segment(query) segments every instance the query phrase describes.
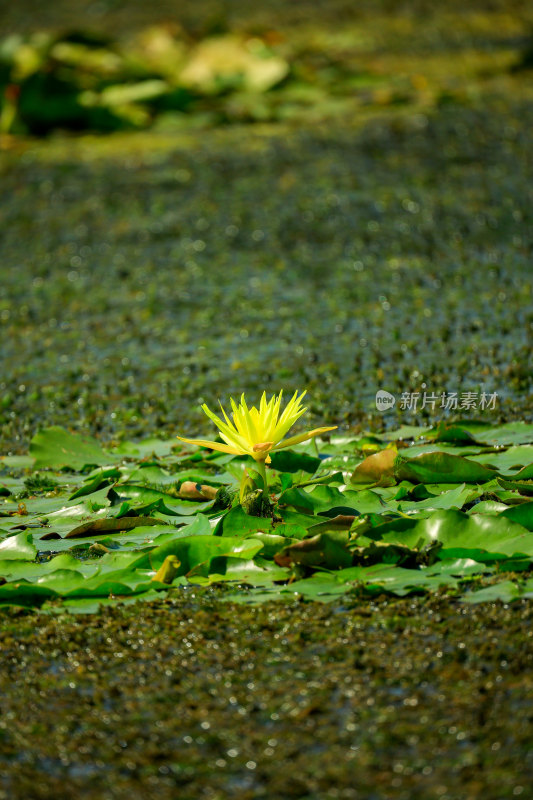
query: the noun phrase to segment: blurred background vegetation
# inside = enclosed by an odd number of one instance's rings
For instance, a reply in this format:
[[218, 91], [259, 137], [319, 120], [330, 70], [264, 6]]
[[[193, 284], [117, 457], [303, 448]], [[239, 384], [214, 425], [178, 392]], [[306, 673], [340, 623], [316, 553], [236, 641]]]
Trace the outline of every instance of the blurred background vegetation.
[[0, 164], [4, 242], [0, 302], [0, 420], [4, 445], [19, 450], [39, 425], [53, 421], [115, 437], [201, 429], [198, 404], [245, 390], [309, 387], [315, 418], [351, 426], [383, 426], [408, 421], [406, 412], [376, 413], [375, 391], [498, 391], [500, 417], [528, 416], [531, 406], [531, 289], [533, 66], [533, 8], [526, 2], [346, 2], [245, 2], [107, 0], [43, 3], [21, 1], [3, 5], [0, 50]]
[[506, 66], [511, 73], [530, 66], [532, 40], [526, 35], [533, 16], [516, 3], [469, 4], [465, 12], [457, 2], [447, 2], [437, 13], [429, 2], [396, 3], [259, 3], [250, 8], [241, 2], [153, 3], [102, 1], [98, 2], [39, 4], [37, 9], [26, 8], [24, 2], [8, 6], [6, 34], [0, 45], [1, 130], [6, 133], [44, 134], [55, 129], [106, 131], [143, 128], [174, 129], [191, 124], [202, 127], [234, 122], [313, 120], [353, 116], [368, 107], [413, 104], [428, 107], [467, 99], [477, 90], [485, 89]]

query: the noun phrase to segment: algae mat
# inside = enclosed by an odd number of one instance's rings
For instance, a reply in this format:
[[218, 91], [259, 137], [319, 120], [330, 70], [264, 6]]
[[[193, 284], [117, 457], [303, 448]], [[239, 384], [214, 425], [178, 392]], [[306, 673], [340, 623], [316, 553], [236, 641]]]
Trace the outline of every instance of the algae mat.
[[116, 608], [90, 619], [36, 617], [2, 621], [0, 634], [3, 662], [0, 677], [2, 695], [0, 791], [3, 798], [151, 798], [300, 798], [312, 800], [401, 798], [463, 800], [527, 797], [531, 780], [531, 604], [459, 606], [438, 598], [367, 602], [355, 605], [266, 605], [251, 609], [221, 603], [212, 589], [199, 595], [193, 592], [135, 610]]

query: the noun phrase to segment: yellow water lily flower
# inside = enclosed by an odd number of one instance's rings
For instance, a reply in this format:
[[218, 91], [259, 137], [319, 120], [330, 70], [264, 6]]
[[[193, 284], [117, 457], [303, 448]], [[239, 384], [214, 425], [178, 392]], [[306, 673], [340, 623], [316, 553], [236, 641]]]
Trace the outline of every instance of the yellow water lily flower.
[[202, 408], [208, 417], [217, 425], [224, 443], [178, 437], [182, 441], [231, 454], [252, 456], [259, 465], [271, 463], [270, 452], [303, 442], [334, 429], [338, 426], [317, 428], [295, 436], [284, 438], [296, 421], [308, 410], [300, 405], [306, 391], [299, 395], [296, 391], [280, 415], [282, 392], [273, 396], [267, 401], [265, 391], [261, 398], [259, 409], [255, 407], [248, 408], [243, 394], [238, 406], [231, 397], [232, 421], [221, 406], [224, 421], [204, 404]]

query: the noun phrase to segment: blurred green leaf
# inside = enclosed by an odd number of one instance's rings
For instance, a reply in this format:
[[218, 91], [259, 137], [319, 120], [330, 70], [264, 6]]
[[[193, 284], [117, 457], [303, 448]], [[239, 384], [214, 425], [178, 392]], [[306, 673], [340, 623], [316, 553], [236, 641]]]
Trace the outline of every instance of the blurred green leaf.
[[31, 533], [25, 531], [8, 537], [0, 542], [0, 560], [9, 560], [13, 559], [20, 560], [31, 561], [37, 556], [37, 549], [33, 543], [33, 538]]
[[35, 460], [34, 465], [36, 469], [47, 467], [69, 467], [75, 470], [80, 470], [87, 466], [97, 466], [107, 464], [113, 459], [104, 453], [97, 441], [87, 436], [83, 437], [72, 433], [59, 426], [52, 426], [41, 431], [34, 436], [30, 444], [30, 454]]

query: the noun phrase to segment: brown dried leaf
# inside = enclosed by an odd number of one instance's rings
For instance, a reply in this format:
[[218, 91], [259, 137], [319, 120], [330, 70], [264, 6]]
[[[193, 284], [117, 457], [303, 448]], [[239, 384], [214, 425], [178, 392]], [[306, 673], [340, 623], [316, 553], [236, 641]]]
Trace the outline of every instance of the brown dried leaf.
[[355, 469], [350, 480], [352, 484], [370, 484], [382, 486], [393, 486], [396, 482], [394, 475], [394, 464], [397, 454], [397, 449], [395, 448], [387, 448], [364, 459]]
[[136, 527], [145, 526], [162, 525], [166, 524], [163, 520], [150, 517], [140, 516], [134, 517], [110, 518], [95, 520], [91, 521], [78, 526], [69, 532], [64, 538], [76, 538], [88, 536], [94, 533], [100, 533], [103, 531], [110, 533], [130, 530]]
[[184, 499], [201, 501], [206, 500], [213, 500], [216, 496], [217, 492], [217, 488], [207, 485], [203, 485], [189, 481], [185, 481], [181, 486], [178, 493], [180, 498]]

